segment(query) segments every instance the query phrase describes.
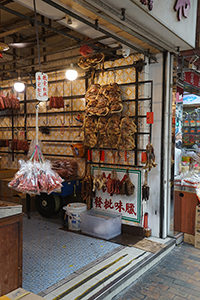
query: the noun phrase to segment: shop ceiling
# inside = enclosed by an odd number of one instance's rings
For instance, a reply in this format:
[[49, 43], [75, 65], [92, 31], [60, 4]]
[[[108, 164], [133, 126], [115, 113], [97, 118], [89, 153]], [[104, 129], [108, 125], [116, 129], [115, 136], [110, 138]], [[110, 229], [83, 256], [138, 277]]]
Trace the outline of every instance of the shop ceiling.
[[[80, 56], [79, 50], [82, 45], [87, 43], [97, 52], [104, 52], [108, 59], [122, 58], [121, 47], [126, 47], [130, 48], [132, 53], [142, 53], [151, 59], [151, 61], [155, 61], [155, 54], [167, 50], [172, 52], [176, 52], [176, 45], [185, 48], [184, 42], [169, 31], [161, 24], [147, 14], [145, 20], [148, 24], [149, 30], [138, 21], [144, 17], [144, 12], [139, 5], [135, 3], [135, 9], [132, 11], [133, 0], [113, 0], [62, 0], [58, 1], [46, 0], [36, 0], [37, 17], [41, 60], [43, 73], [67, 68], [72, 61], [76, 65]], [[2, 53], [0, 76], [1, 80], [16, 78], [19, 74], [23, 77], [27, 77], [27, 74], [33, 74], [39, 70], [35, 23], [34, 6], [33, 0], [19, 0], [15, 1], [5, 0], [0, 0], [0, 8], [1, 12], [0, 25], [0, 42], [6, 43], [10, 49]], [[165, 41], [161, 38], [165, 32]]]

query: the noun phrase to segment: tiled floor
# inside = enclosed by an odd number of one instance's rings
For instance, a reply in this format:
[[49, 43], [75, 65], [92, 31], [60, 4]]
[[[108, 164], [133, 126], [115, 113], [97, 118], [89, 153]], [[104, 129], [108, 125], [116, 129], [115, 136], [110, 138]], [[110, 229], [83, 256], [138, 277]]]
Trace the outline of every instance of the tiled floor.
[[43, 218], [38, 214], [36, 213], [31, 215], [31, 220], [24, 216], [23, 233], [23, 282], [22, 287], [27, 290], [37, 294], [58, 282], [69, 275], [82, 268], [90, 263], [95, 261], [111, 252], [123, 248], [120, 245], [106, 241], [86, 236], [71, 232], [61, 230], [58, 228], [62, 227], [62, 222], [53, 222]]
[[166, 244], [163, 251], [159, 251], [155, 254], [149, 252], [145, 249], [141, 250], [133, 246], [125, 246], [115, 243], [82, 235], [77, 233], [61, 230], [62, 225], [62, 221], [54, 219], [49, 220], [42, 218], [38, 213], [34, 213], [29, 220], [25, 215], [24, 221], [23, 286], [25, 290], [38, 294], [48, 300], [90, 300], [94, 299], [109, 300], [139, 277], [167, 254], [174, 247], [175, 241], [169, 238], [164, 240], [153, 238], [148, 238], [153, 241]]

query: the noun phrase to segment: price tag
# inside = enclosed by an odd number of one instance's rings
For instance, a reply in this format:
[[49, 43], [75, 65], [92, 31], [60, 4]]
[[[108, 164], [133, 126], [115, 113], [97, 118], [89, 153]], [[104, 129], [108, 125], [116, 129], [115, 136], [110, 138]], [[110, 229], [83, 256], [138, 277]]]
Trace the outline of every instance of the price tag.
[[36, 78], [36, 99], [39, 101], [47, 101], [48, 99], [48, 75], [44, 73], [40, 72], [37, 72], [35, 76]]

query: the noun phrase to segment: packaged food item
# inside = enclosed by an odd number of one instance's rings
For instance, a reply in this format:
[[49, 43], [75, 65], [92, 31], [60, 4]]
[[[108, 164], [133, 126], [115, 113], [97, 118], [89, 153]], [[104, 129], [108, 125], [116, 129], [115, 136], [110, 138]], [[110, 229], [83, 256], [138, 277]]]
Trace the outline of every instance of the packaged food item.
[[44, 160], [42, 153], [38, 145], [36, 145], [33, 153], [31, 157], [27, 162], [23, 160], [19, 160], [20, 166], [19, 171], [15, 175], [13, 179], [9, 182], [8, 186], [14, 189], [19, 192], [31, 194], [40, 194], [41, 192], [45, 192], [49, 194], [54, 191], [59, 191], [62, 186], [63, 179], [52, 169], [51, 162], [47, 160]]

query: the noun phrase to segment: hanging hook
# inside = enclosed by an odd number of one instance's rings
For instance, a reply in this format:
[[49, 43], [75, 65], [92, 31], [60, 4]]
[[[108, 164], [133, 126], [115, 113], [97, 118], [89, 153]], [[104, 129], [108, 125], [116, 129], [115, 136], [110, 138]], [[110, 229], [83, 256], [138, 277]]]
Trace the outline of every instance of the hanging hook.
[[47, 107], [47, 101], [46, 103], [46, 121], [43, 121], [44, 125], [48, 125], [48, 120]]
[[98, 30], [99, 30], [99, 26], [98, 19], [95, 19], [95, 29]]
[[125, 8], [121, 8], [121, 15], [120, 19], [123, 21], [125, 21]]

